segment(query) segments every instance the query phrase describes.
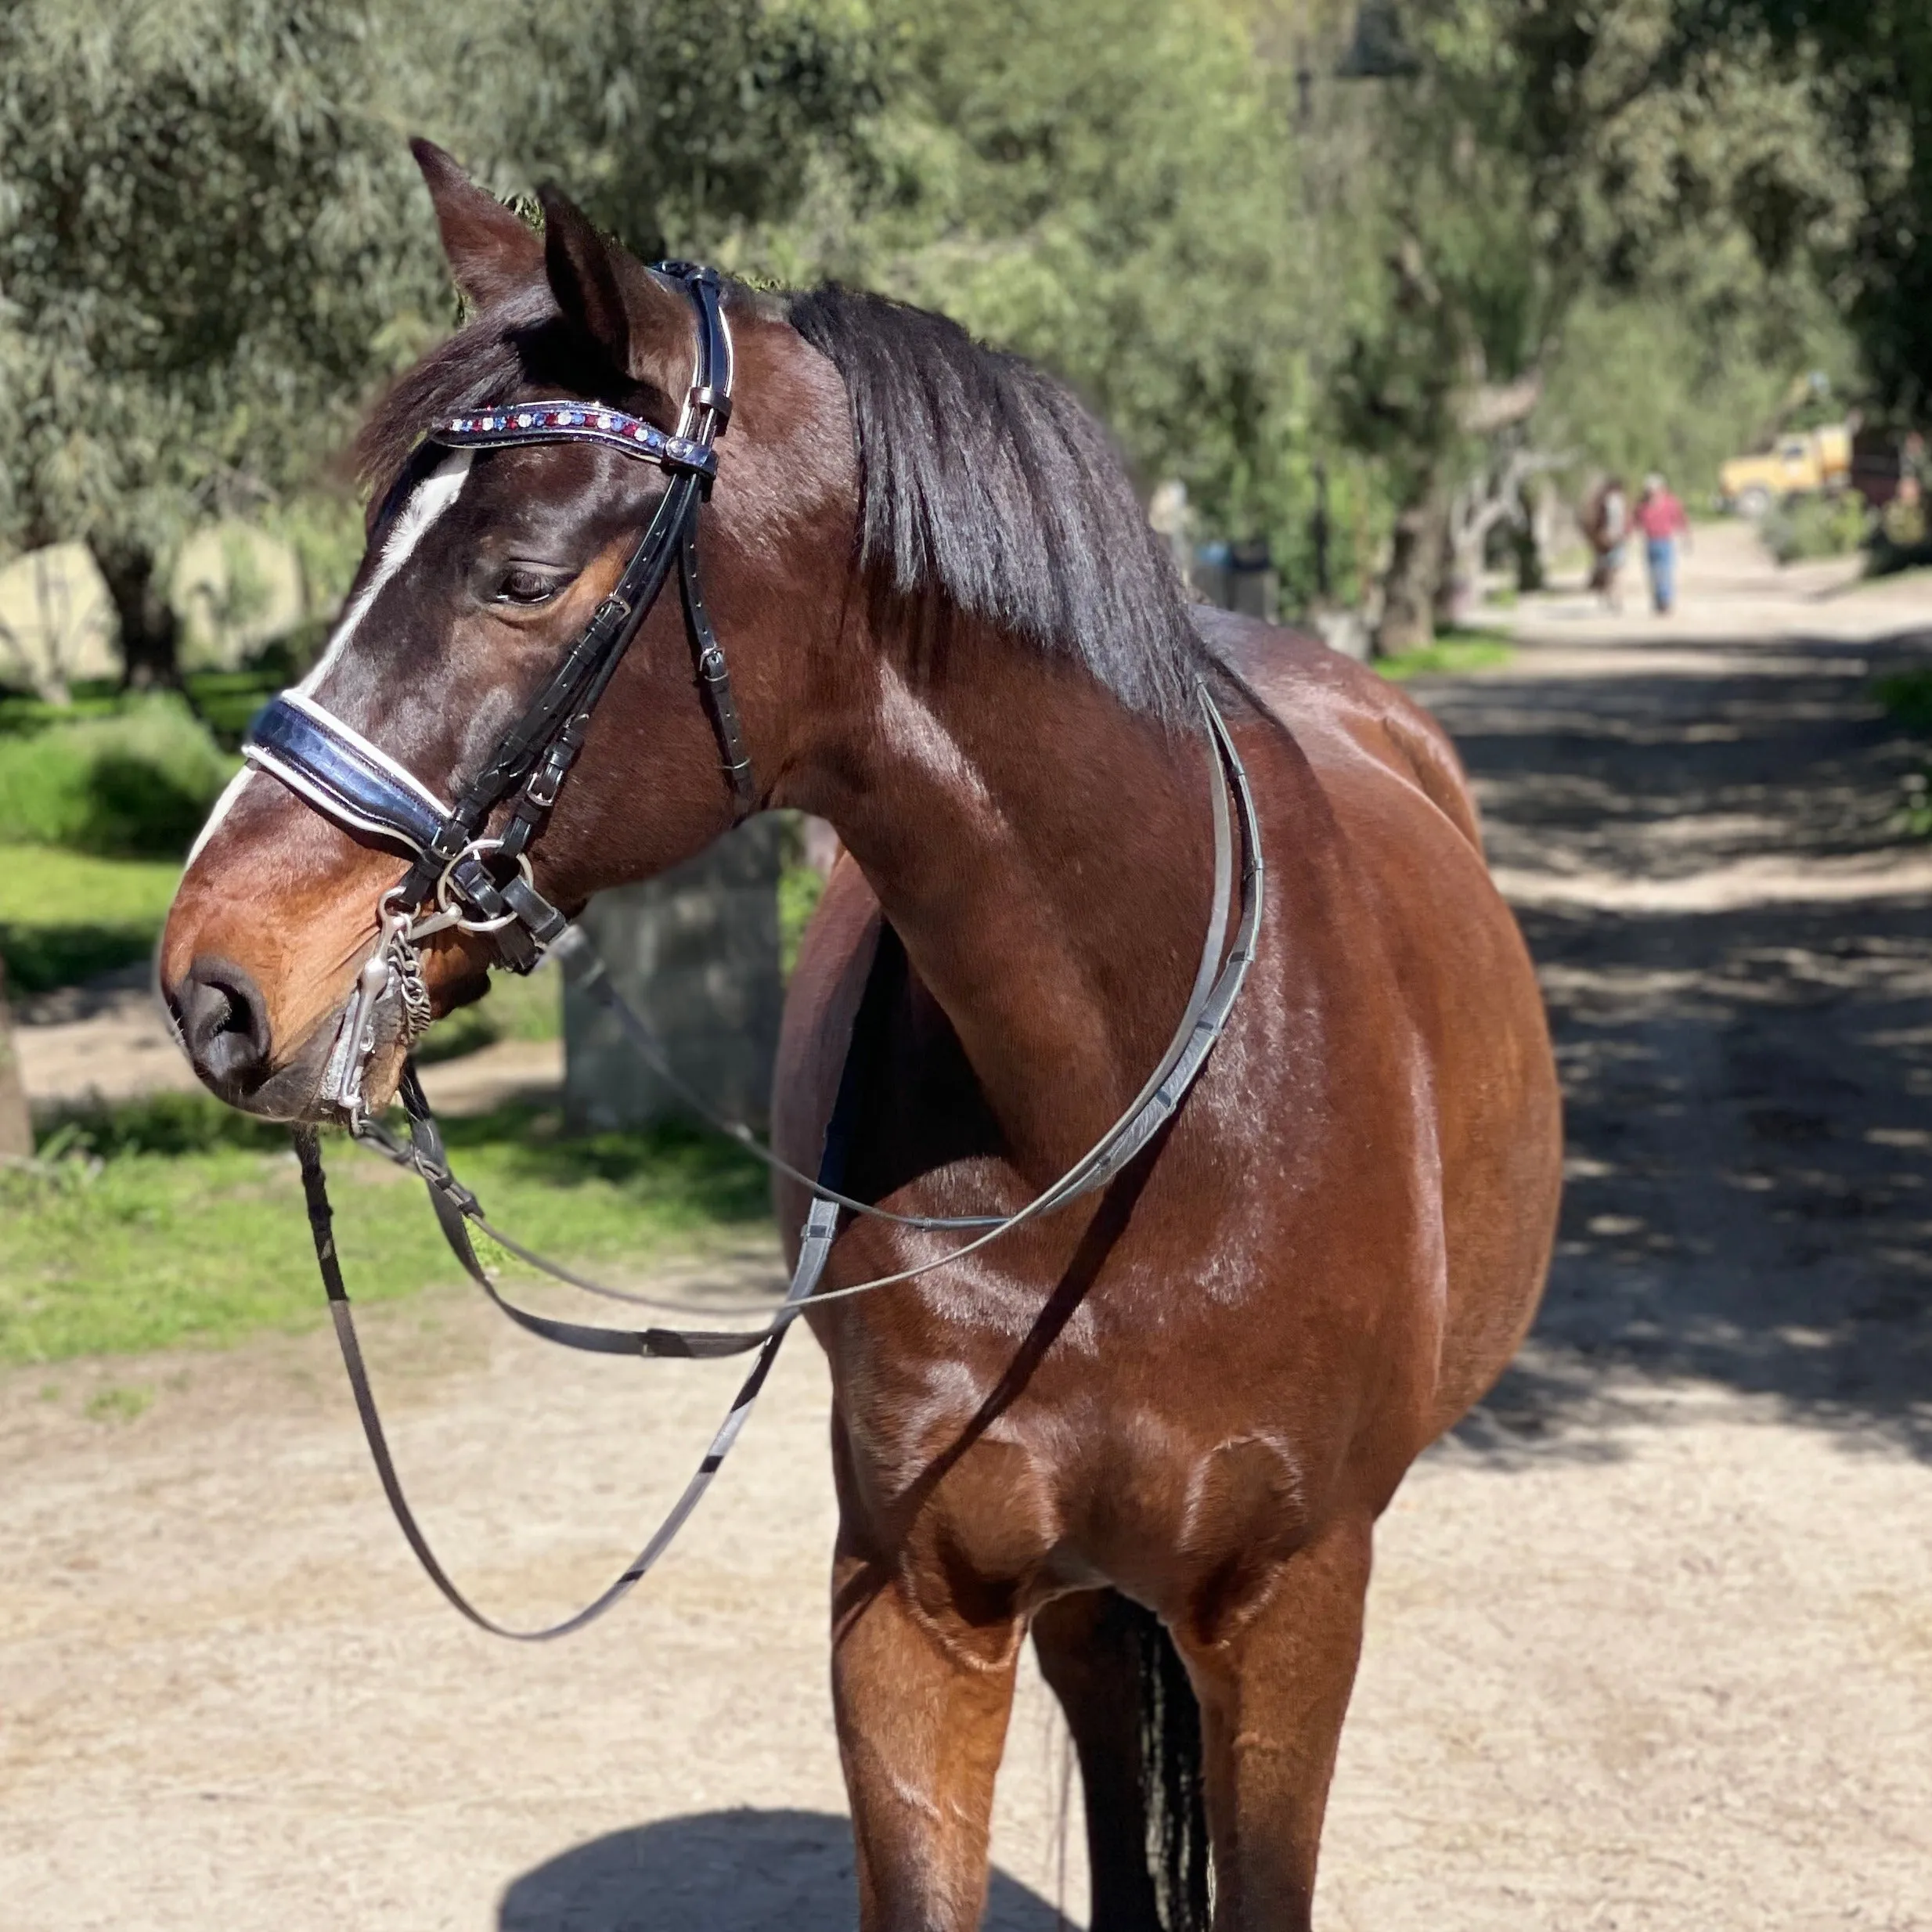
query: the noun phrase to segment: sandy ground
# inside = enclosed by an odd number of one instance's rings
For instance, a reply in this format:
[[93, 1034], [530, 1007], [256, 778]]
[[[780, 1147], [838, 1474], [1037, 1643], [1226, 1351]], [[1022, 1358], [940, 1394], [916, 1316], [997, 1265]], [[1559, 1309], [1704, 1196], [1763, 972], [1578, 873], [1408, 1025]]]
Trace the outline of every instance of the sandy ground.
[[[1479, 777], [1495, 856], [1543, 968], [1570, 1097], [1572, 1188], [1545, 1318], [1491, 1403], [1417, 1468], [1382, 1527], [1366, 1654], [1330, 1814], [1320, 1916], [1331, 1927], [1707, 1931], [1932, 1926], [1932, 1290], [1926, 1162], [1932, 1130], [1932, 879], [1889, 824], [1913, 755], [1865, 696], [1873, 672], [1932, 652], [1932, 594], [1831, 591], [1829, 571], [1783, 583], [1721, 540], [1700, 550], [1678, 617], [1605, 622], [1573, 596], [1525, 609], [1510, 670], [1428, 690]], [[849, 1864], [825, 1685], [825, 1377], [808, 1340], [789, 1349], [737, 1459], [667, 1566], [613, 1619], [566, 1645], [514, 1649], [460, 1625], [412, 1568], [368, 1469], [326, 1335], [206, 1354], [77, 1364], [0, 1379], [0, 1923], [10, 1932], [102, 1927], [619, 1932], [622, 1927], [831, 1929], [851, 1922]], [[406, 1469], [457, 1572], [506, 1613], [552, 1614], [600, 1579], [682, 1478], [726, 1396], [729, 1369], [553, 1360], [449, 1290], [373, 1314], [369, 1343]], [[1003, 1771], [991, 1924], [1042, 1930], [1084, 1904], [1076, 1817], [1049, 1700], [1025, 1686]], [[741, 1293], [773, 1271], [740, 1261]]]

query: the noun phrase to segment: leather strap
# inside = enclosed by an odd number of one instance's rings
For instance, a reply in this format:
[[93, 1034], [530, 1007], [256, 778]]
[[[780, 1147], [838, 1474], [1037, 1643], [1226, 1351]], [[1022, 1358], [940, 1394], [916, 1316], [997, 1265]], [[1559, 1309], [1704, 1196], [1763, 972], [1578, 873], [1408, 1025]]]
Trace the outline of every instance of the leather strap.
[[430, 852], [450, 809], [398, 762], [322, 708], [304, 692], [295, 690], [283, 694], [267, 705], [251, 725], [244, 753], [251, 764], [270, 772], [326, 815], [351, 827], [399, 844], [420, 860]]
[[[872, 1293], [956, 1263], [1015, 1230], [1105, 1186], [1148, 1145], [1176, 1112], [1226, 1025], [1253, 962], [1263, 905], [1264, 875], [1258, 823], [1245, 767], [1217, 707], [1202, 687], [1199, 696], [1209, 727], [1215, 816], [1215, 889], [1209, 928], [1192, 990], [1168, 1048], [1130, 1106], [1090, 1152], [1027, 1206], [1010, 1216], [945, 1217], [901, 1215], [831, 1190], [822, 1176], [816, 1184], [761, 1144], [740, 1123], [723, 1121], [676, 1072], [656, 1036], [618, 992], [581, 930], [574, 928], [563, 956], [574, 982], [610, 1010], [652, 1069], [705, 1117], [771, 1167], [858, 1215], [930, 1231], [972, 1232], [976, 1238], [911, 1268], [818, 1295], [820, 1303]], [[406, 1067], [399, 1094], [411, 1126], [406, 1148], [372, 1123], [358, 1131], [359, 1140], [422, 1177], [449, 1246], [464, 1270], [511, 1321], [559, 1345], [602, 1353], [718, 1355], [751, 1348], [769, 1331], [622, 1330], [568, 1323], [522, 1309], [504, 1296], [478, 1261], [464, 1223], [472, 1224], [525, 1263], [581, 1290], [628, 1305], [662, 1309], [660, 1300], [594, 1281], [524, 1246], [488, 1219], [477, 1197], [451, 1173], [431, 1112], [413, 1066]], [[1232, 889], [1235, 829], [1227, 780], [1232, 773], [1241, 842], [1241, 913], [1232, 946], [1223, 959]]]
[[[426, 1573], [452, 1606], [479, 1628], [518, 1642], [547, 1642], [583, 1627], [614, 1606], [654, 1566], [699, 1503], [743, 1429], [788, 1329], [809, 1299], [822, 1303], [875, 1292], [957, 1261], [1015, 1228], [1102, 1185], [1143, 1149], [1177, 1109], [1225, 1026], [1253, 961], [1263, 906], [1264, 870], [1251, 788], [1227, 725], [1204, 686], [1199, 694], [1210, 734], [1216, 812], [1216, 885], [1208, 941], [1176, 1038], [1134, 1104], [1090, 1154], [1023, 1210], [994, 1223], [960, 1249], [909, 1269], [820, 1294], [817, 1291], [846, 1197], [840, 1191], [856, 1104], [860, 1056], [849, 1043], [795, 1272], [778, 1313], [763, 1327], [749, 1331], [612, 1329], [561, 1321], [521, 1308], [502, 1294], [481, 1265], [467, 1231], [471, 1222], [525, 1260], [571, 1282], [621, 1299], [643, 1300], [583, 1280], [510, 1242], [487, 1220], [474, 1195], [456, 1180], [413, 1065], [406, 1069], [401, 1092], [410, 1123], [410, 1147], [392, 1151], [424, 1177], [440, 1227], [463, 1268], [505, 1315], [536, 1337], [579, 1350], [656, 1357], [704, 1358], [756, 1351], [752, 1368], [686, 1489], [631, 1563], [591, 1603], [561, 1622], [529, 1630], [506, 1626], [478, 1609], [446, 1573], [413, 1516], [387, 1444], [358, 1338], [336, 1249], [318, 1134], [308, 1126], [295, 1130], [308, 1218], [337, 1338], [367, 1444], [391, 1512]], [[1242, 914], [1232, 948], [1215, 971], [1226, 929], [1232, 847], [1228, 777], [1231, 772], [1242, 839]]]
[[702, 593], [697, 546], [696, 519], [693, 517], [684, 527], [679, 551], [680, 587], [695, 669], [719, 743], [723, 763], [733, 789], [735, 816], [741, 820], [752, 811], [756, 800], [752, 770], [724, 654], [712, 625]]
[[716, 456], [708, 442], [663, 432], [648, 422], [611, 408], [575, 398], [508, 406], [447, 419], [437, 430], [434, 441], [451, 446], [496, 447], [535, 445], [558, 440], [560, 437], [600, 443], [631, 456], [640, 456], [666, 467], [687, 469], [707, 478], [715, 477]]
[[[763, 1387], [789, 1327], [818, 1285], [838, 1231], [839, 1211], [832, 1199], [814, 1198], [802, 1227], [798, 1259], [779, 1312], [766, 1329], [748, 1340], [757, 1355], [686, 1487], [632, 1560], [595, 1599], [570, 1617], [546, 1626], [524, 1628], [507, 1625], [479, 1609], [449, 1576], [414, 1516], [390, 1450], [364, 1360], [333, 1238], [333, 1220], [317, 1130], [305, 1125], [294, 1132], [312, 1235], [338, 1345], [367, 1445], [391, 1511], [420, 1566], [445, 1599], [467, 1620], [490, 1634], [528, 1644], [552, 1641], [583, 1628], [614, 1608], [660, 1560], [696, 1508], [735, 1444]], [[819, 1170], [828, 1188], [842, 1180], [856, 1096], [856, 1056], [849, 1048]], [[471, 1249], [472, 1273], [483, 1279]]]

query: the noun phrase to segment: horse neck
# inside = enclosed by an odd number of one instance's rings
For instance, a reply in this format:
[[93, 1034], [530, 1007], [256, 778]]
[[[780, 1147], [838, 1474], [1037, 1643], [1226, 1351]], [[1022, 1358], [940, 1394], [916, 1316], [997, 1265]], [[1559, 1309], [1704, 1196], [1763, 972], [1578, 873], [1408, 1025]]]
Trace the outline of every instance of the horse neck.
[[1035, 1180], [1050, 1177], [1097, 1139], [1134, 1094], [1162, 1049], [1184, 1007], [1211, 910], [1213, 828], [1205, 741], [1132, 712], [1083, 669], [989, 629], [954, 623], [940, 651], [916, 652], [904, 637], [884, 639], [795, 801], [830, 819], [867, 877], [921, 981], [947, 1016], [1018, 1165]]

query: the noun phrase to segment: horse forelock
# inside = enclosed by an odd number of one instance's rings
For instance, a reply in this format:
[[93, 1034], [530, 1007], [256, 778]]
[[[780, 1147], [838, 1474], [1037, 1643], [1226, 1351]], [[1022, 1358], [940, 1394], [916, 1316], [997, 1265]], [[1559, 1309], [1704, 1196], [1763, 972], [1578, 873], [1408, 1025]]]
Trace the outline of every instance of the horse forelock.
[[369, 413], [356, 438], [353, 452], [355, 468], [369, 492], [372, 509], [384, 504], [402, 479], [424, 434], [441, 418], [508, 397], [512, 387], [528, 379], [534, 360], [553, 361], [560, 342], [545, 357], [543, 337], [564, 334], [554, 305], [539, 290], [524, 302], [493, 308], [432, 348], [395, 381]]

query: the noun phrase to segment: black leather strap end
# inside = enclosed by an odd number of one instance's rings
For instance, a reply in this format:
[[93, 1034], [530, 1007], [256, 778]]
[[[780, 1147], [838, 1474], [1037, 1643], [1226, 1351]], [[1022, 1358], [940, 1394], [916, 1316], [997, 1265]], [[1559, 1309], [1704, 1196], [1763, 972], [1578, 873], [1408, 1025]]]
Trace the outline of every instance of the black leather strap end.
[[695, 517], [683, 531], [679, 552], [679, 579], [696, 674], [712, 723], [725, 773], [732, 790], [735, 815], [741, 820], [755, 807], [756, 798], [752, 768], [724, 654], [711, 622], [704, 596], [697, 552]]
[[569, 923], [562, 912], [523, 878], [520, 873], [514, 875], [500, 888], [504, 901], [540, 946], [548, 947], [563, 935]]

